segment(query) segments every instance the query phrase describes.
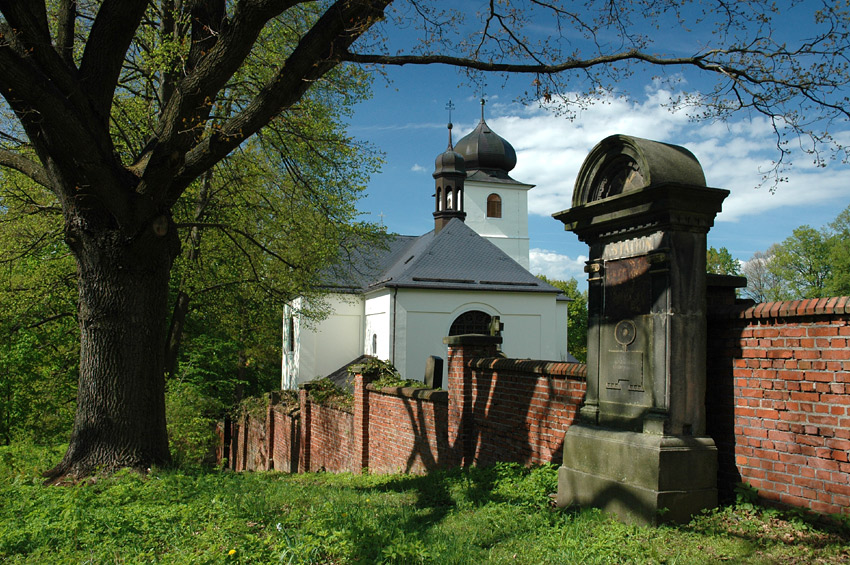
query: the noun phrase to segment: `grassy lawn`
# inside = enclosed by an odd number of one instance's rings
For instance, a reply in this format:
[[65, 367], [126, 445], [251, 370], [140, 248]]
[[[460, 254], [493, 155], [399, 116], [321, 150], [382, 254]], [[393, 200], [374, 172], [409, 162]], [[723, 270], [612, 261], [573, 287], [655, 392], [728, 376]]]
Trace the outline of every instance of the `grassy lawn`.
[[255, 473], [154, 469], [145, 477], [129, 472], [75, 486], [43, 487], [37, 473], [59, 459], [62, 450], [38, 450], [0, 446], [0, 563], [482, 563], [850, 563], [850, 526], [815, 524], [799, 513], [784, 513], [744, 503], [699, 516], [686, 526], [645, 528], [623, 525], [594, 510], [560, 510], [551, 508], [548, 495], [555, 490], [556, 467], [527, 469], [514, 465], [448, 471], [425, 476], [395, 476]]

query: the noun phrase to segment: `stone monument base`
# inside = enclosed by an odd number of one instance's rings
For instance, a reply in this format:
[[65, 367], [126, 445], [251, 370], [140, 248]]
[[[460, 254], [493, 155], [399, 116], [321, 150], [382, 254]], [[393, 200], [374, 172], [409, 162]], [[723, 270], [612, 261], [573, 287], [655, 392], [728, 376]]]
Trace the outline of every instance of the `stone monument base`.
[[717, 506], [717, 450], [711, 437], [668, 436], [624, 431], [578, 423], [569, 428], [564, 440], [564, 463], [559, 470], [557, 504], [562, 507], [573, 505], [598, 507], [615, 514], [623, 521], [640, 524], [656, 524], [660, 522], [684, 523], [701, 510]]

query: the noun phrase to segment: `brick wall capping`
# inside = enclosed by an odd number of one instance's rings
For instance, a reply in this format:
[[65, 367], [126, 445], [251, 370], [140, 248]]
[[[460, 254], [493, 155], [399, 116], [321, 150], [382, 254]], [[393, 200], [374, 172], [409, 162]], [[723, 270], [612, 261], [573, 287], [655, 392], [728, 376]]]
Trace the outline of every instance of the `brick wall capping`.
[[489, 358], [476, 358], [467, 363], [468, 367], [476, 369], [492, 369], [497, 371], [512, 372], [541, 375], [547, 375], [553, 377], [568, 377], [585, 379], [587, 375], [587, 368], [585, 363], [547, 361], [524, 359], [513, 359], [498, 357]]
[[839, 297], [817, 298], [800, 300], [784, 301], [753, 304], [751, 300], [739, 301], [733, 305], [715, 307], [709, 310], [708, 317], [712, 319], [769, 319], [843, 315], [850, 314], [850, 297]]
[[383, 387], [379, 390], [374, 384], [370, 383], [365, 386], [371, 392], [392, 396], [425, 400], [435, 402], [448, 403], [449, 396], [447, 391], [427, 388], [409, 387]]
[[503, 343], [503, 338], [500, 336], [495, 336], [476, 334], [463, 334], [465, 335], [448, 336], [443, 338], [443, 344], [454, 347], [467, 345], [472, 346], [479, 346], [498, 345]]

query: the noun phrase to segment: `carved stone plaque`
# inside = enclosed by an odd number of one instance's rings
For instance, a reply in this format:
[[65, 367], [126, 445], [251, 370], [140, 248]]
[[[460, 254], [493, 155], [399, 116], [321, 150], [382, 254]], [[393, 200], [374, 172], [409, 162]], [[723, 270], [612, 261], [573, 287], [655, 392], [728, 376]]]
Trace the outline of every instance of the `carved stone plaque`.
[[606, 385], [606, 389], [611, 390], [626, 390], [636, 392], [644, 392], [643, 379], [643, 351], [631, 351], [613, 350], [608, 352], [611, 360], [609, 377]]

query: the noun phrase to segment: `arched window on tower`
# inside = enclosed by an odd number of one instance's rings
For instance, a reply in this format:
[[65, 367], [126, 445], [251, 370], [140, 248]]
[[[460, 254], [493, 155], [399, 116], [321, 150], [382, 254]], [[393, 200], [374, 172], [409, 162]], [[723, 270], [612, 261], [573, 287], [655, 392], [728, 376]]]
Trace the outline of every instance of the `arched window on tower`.
[[464, 313], [457, 317], [452, 324], [449, 331], [449, 336], [471, 334], [477, 334], [488, 335], [490, 330], [491, 316], [485, 312], [476, 310], [472, 310]]
[[487, 217], [494, 218], [502, 218], [501, 202], [501, 198], [498, 194], [492, 193], [487, 198]]
[[442, 206], [442, 190], [439, 186], [436, 190], [436, 200], [437, 204], [436, 206], [437, 210], [435, 211], [441, 211], [443, 207]]
[[446, 209], [449, 210], [453, 210], [453, 192], [451, 191], [451, 187], [447, 187], [447, 192], [446, 196], [447, 202]]

